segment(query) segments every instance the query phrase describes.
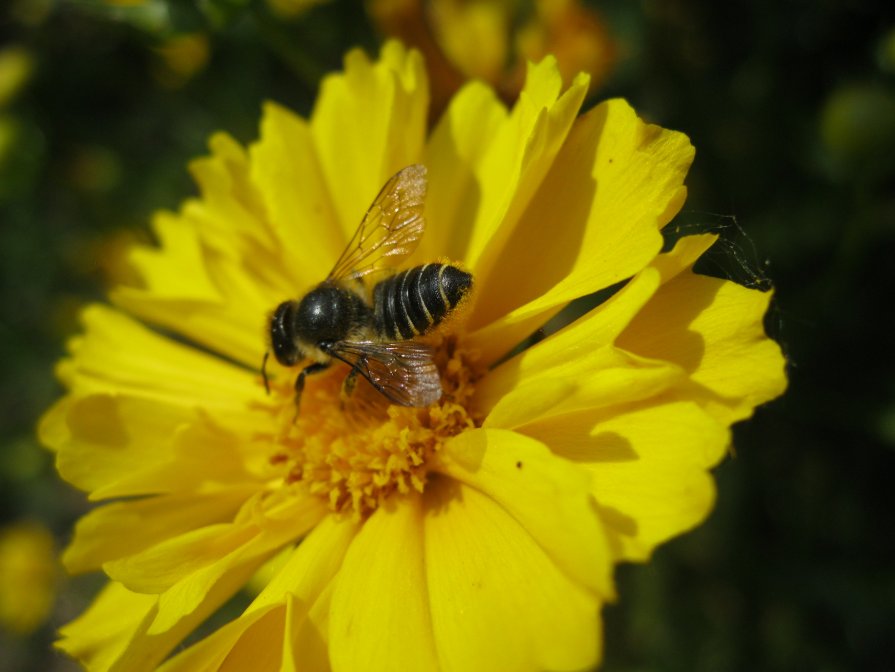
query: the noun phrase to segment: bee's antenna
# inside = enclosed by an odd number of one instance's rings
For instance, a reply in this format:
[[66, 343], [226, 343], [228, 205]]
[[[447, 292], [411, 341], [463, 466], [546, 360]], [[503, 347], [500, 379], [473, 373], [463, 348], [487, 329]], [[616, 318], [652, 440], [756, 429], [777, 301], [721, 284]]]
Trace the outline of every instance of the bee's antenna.
[[266, 364], [268, 360], [270, 352], [266, 351], [264, 356], [261, 369], [263, 379], [267, 395], [270, 395], [270, 391], [269, 382], [266, 372]]

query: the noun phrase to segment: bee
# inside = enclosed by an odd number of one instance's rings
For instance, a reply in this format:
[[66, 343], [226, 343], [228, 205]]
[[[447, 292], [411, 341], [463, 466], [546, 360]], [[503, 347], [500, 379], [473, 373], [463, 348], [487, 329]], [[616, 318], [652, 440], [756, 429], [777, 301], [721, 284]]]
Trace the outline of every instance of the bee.
[[[296, 413], [307, 376], [324, 371], [338, 360], [351, 367], [342, 385], [343, 399], [350, 396], [360, 375], [393, 404], [421, 408], [439, 400], [443, 392], [431, 345], [412, 339], [430, 332], [450, 315], [472, 288], [473, 276], [454, 264], [437, 262], [418, 266], [385, 277], [371, 286], [365, 279], [386, 270], [414, 251], [425, 229], [423, 210], [427, 187], [427, 171], [423, 165], [416, 164], [403, 168], [387, 181], [365, 214], [355, 234], [327, 277], [300, 299], [284, 301], [277, 306], [269, 320], [270, 348], [279, 364], [290, 367], [307, 360], [312, 360], [298, 374], [294, 384]], [[265, 367], [271, 351], [266, 352], [261, 369], [268, 394], [269, 385]]]

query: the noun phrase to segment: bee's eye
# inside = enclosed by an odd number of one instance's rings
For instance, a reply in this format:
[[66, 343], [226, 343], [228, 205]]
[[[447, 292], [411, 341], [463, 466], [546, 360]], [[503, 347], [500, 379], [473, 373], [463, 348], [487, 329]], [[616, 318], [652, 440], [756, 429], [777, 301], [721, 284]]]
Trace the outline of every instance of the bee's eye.
[[271, 316], [270, 327], [271, 347], [278, 362], [286, 366], [292, 366], [301, 359], [301, 354], [295, 342], [293, 330], [293, 319], [295, 308], [295, 301], [287, 301], [280, 304]]

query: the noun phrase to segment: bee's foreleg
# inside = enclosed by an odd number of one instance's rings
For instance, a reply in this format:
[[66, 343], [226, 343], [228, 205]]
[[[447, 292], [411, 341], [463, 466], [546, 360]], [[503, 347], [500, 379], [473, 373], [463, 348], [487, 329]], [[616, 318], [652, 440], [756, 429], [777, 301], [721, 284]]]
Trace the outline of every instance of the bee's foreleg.
[[296, 420], [298, 416], [301, 396], [305, 385], [305, 378], [309, 375], [315, 374], [326, 369], [330, 366], [331, 362], [315, 362], [302, 369], [296, 378], [294, 386], [295, 394]]

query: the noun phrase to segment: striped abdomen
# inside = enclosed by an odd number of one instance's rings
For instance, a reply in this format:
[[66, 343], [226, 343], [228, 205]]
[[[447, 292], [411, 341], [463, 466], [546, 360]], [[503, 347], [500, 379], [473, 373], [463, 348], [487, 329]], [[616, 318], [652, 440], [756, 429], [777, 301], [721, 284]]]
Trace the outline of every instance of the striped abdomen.
[[471, 288], [473, 276], [450, 264], [432, 263], [408, 269], [378, 283], [374, 288], [373, 299], [376, 329], [383, 337], [396, 341], [409, 339], [428, 332], [443, 320], [457, 305]]

